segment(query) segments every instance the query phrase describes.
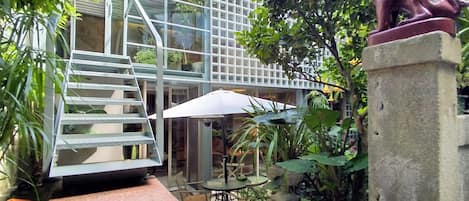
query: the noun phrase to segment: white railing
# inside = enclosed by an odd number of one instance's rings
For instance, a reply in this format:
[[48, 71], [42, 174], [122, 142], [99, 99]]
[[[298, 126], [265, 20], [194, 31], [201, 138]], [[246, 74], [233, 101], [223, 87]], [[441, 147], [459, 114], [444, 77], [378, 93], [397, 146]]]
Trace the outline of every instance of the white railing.
[[124, 14], [125, 22], [129, 16], [129, 12], [134, 4], [138, 13], [142, 18], [145, 25], [149, 30], [154, 39], [155, 43], [156, 65], [156, 71], [157, 69], [156, 78], [156, 107], [156, 118], [155, 122], [156, 128], [156, 140], [158, 147], [160, 153], [164, 153], [164, 139], [163, 135], [164, 131], [163, 108], [164, 99], [163, 76], [163, 43], [161, 37], [158, 33], [155, 27], [147, 14], [139, 0], [130, 0], [130, 4], [127, 8]]

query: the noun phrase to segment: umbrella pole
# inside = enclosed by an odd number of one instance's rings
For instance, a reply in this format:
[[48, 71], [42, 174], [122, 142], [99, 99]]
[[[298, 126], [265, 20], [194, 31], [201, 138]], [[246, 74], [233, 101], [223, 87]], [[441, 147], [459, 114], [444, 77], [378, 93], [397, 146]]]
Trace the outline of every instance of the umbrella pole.
[[[260, 155], [259, 145], [258, 143], [256, 150], [256, 176], [259, 177], [259, 167], [260, 163], [259, 165], [260, 161], [259, 159]], [[259, 136], [257, 136], [257, 141], [259, 141]]]
[[226, 148], [226, 141], [225, 124], [225, 116], [223, 116], [222, 121], [222, 132], [223, 150], [223, 158], [224, 178], [225, 184], [228, 183], [228, 177], [227, 160], [228, 158]]

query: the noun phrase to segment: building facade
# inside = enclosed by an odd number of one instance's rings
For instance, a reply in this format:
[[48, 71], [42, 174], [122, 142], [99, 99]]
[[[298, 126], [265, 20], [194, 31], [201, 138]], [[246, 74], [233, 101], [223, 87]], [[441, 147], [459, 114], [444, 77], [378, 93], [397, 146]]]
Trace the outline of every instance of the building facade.
[[[157, 107], [167, 108], [220, 88], [296, 105], [302, 103], [302, 99], [307, 91], [322, 88], [318, 84], [302, 80], [289, 80], [278, 65], [262, 65], [258, 59], [251, 57], [235, 40], [234, 33], [241, 30], [249, 29], [250, 25], [247, 16], [258, 5], [248, 0], [139, 0], [163, 42], [164, 85], [160, 88], [156, 87], [155, 41], [134, 4], [134, 0], [103, 0], [99, 1], [75, 0], [75, 5], [81, 14], [80, 19], [72, 19], [69, 29], [64, 33], [69, 40], [71, 49], [108, 55], [116, 55], [129, 56], [135, 71], [148, 115], [154, 113]], [[181, 172], [190, 180], [197, 180], [211, 176], [212, 163], [212, 142], [211, 129], [204, 126], [200, 121], [188, 119], [164, 120], [164, 138], [158, 133], [164, 143], [162, 157], [165, 161], [159, 171], [170, 175]], [[157, 103], [157, 93], [163, 94], [164, 104]]]

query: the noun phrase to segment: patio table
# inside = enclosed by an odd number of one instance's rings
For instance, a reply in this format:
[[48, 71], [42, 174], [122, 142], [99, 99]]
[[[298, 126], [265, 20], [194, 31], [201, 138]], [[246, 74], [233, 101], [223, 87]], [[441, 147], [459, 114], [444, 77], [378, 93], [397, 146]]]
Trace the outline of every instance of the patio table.
[[244, 181], [240, 181], [236, 179], [229, 179], [227, 183], [224, 182], [224, 179], [220, 178], [221, 179], [214, 179], [206, 181], [207, 182], [202, 183], [202, 187], [208, 190], [222, 192], [219, 194], [217, 194], [215, 200], [225, 201], [229, 201], [234, 199], [230, 193], [230, 192], [240, 190], [245, 188], [252, 187], [264, 184], [268, 182], [268, 178], [264, 176], [250, 176]]
[[247, 179], [248, 180], [247, 187], [252, 187], [264, 184], [268, 182], [270, 180], [267, 177], [263, 176], [248, 176]]
[[221, 192], [220, 194], [216, 194], [216, 196], [215, 200], [225, 201], [229, 201], [234, 199], [230, 194], [231, 191], [234, 191], [246, 188], [249, 183], [248, 181], [239, 181], [235, 179], [230, 179], [225, 183], [224, 179], [222, 178], [220, 179], [215, 179], [209, 180], [201, 184], [202, 187], [208, 190]]

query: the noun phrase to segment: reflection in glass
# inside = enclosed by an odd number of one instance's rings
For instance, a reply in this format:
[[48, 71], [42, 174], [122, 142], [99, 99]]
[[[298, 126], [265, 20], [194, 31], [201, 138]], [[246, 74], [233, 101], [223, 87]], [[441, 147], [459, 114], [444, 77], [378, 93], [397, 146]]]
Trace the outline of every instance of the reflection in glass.
[[[164, 2], [161, 0], [162, 1], [148, 0], [142, 0], [144, 1], [140, 1], [145, 10], [145, 11], [151, 19], [155, 20], [164, 21]], [[129, 15], [141, 17], [138, 13], [136, 8], [134, 7], [136, 6], [132, 6], [129, 12]]]
[[[186, 71], [202, 73], [204, 72], [204, 62], [210, 57], [199, 54], [194, 54], [181, 51], [167, 50], [167, 69], [181, 71]], [[128, 54], [134, 63], [151, 64], [156, 64], [156, 56], [155, 52], [153, 48], [141, 47], [129, 45], [128, 48]]]
[[182, 28], [174, 26], [168, 26], [168, 45], [170, 48], [174, 48], [178, 49], [195, 51], [199, 52], [203, 52], [203, 40], [205, 35], [208, 35], [208, 32], [199, 31], [185, 28]]
[[132, 61], [133, 62], [137, 63], [150, 64], [156, 64], [156, 53], [154, 49], [154, 48], [141, 47], [133, 46], [129, 45], [127, 49], [127, 53], [130, 57]]
[[76, 32], [75, 41], [76, 39], [75, 45], [77, 50], [81, 50], [97, 52], [104, 52], [104, 18], [85, 14], [80, 15], [81, 20], [76, 20]]
[[[150, 45], [154, 45], [155, 43], [154, 39], [150, 32], [140, 19], [138, 20], [129, 18], [128, 29], [128, 42], [138, 43], [143, 44]], [[152, 23], [154, 24], [157, 31], [160, 35], [160, 36], [164, 36], [163, 35], [164, 26], [162, 24]]]
[[[187, 146], [186, 144], [187, 138], [186, 140], [187, 126], [187, 119], [180, 118], [176, 118], [171, 120], [172, 126], [172, 134], [171, 132], [172, 138], [172, 158], [169, 160], [172, 160], [172, 173], [175, 174], [180, 172], [184, 172], [184, 175], [187, 175], [186, 170], [186, 158], [187, 154], [186, 150]], [[183, 102], [187, 101], [188, 97], [188, 89], [168, 89], [173, 91], [172, 92], [171, 102], [170, 106], [176, 105]]]
[[168, 69], [174, 70], [178, 70], [196, 72], [203, 73], [204, 71], [204, 58], [205, 56], [199, 54], [195, 54], [189, 53], [182, 51], [176, 51], [168, 50], [168, 65], [167, 63]]
[[122, 42], [123, 32], [123, 1], [117, 0], [113, 0], [112, 3], [113, 8], [112, 11], [112, 21], [111, 30], [112, 28], [111, 35], [111, 53], [114, 54], [122, 54], [122, 50], [123, 46]]
[[194, 4], [200, 5], [203, 6], [207, 6], [208, 1], [202, 0], [183, 0], [184, 2], [188, 2]]
[[181, 3], [177, 3], [173, 2], [172, 3], [168, 3], [168, 22], [187, 26], [195, 27], [203, 29], [207, 29], [206, 24], [205, 22], [208, 16], [204, 13], [204, 8], [197, 7], [190, 5]]

